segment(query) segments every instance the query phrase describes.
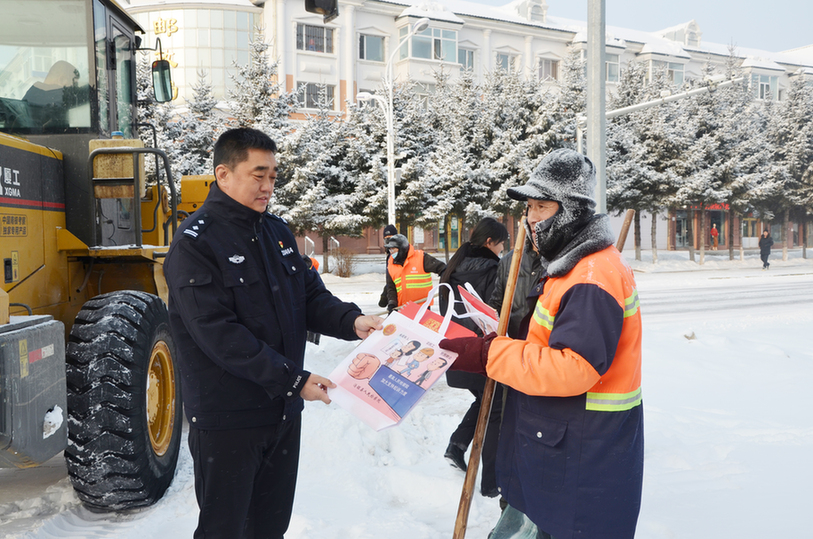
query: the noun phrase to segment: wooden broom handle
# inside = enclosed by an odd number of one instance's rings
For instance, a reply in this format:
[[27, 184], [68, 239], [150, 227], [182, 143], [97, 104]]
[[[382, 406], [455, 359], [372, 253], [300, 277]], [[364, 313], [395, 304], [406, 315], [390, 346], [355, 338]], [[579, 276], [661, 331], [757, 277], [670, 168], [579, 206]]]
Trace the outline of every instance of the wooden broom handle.
[[[619, 252], [622, 252], [625, 244], [629, 229], [631, 225], [635, 213], [635, 209], [628, 209], [625, 216], [619, 236], [617, 240], [616, 247]], [[653, 214], [653, 220], [655, 217]]]
[[[469, 513], [481, 455], [483, 442], [492, 405], [496, 384], [493, 379], [487, 378], [485, 383], [483, 395], [473, 440], [454, 530], [453, 539], [464, 539], [467, 526], [467, 521]], [[524, 217], [520, 222], [504, 294], [497, 332], [500, 337], [506, 335], [511, 312], [514, 294], [524, 249], [525, 231]]]

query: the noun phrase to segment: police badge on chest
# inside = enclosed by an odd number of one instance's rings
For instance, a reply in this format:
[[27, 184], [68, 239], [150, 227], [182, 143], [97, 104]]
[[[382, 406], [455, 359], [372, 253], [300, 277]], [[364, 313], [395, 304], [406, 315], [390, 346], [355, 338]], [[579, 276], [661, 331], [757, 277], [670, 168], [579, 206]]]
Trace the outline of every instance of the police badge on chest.
[[284, 245], [282, 241], [278, 242], [282, 256], [288, 256], [294, 253], [294, 251], [293, 247], [284, 247]]

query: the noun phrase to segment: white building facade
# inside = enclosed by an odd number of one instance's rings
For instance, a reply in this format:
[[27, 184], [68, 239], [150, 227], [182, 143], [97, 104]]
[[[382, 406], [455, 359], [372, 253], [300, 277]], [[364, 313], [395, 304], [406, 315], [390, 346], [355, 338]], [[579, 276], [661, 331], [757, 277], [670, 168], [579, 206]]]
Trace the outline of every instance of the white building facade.
[[[249, 44], [255, 28], [262, 28], [287, 90], [302, 89], [302, 113], [317, 107], [318, 86], [325, 85], [334, 110], [343, 112], [359, 91], [380, 91], [388, 59], [392, 56], [395, 81], [411, 79], [431, 94], [435, 71], [443, 68], [454, 74], [465, 68], [473, 69], [476, 81], [494, 69], [516, 70], [545, 84], [560, 77], [562, 64], [570, 45], [586, 50], [586, 22], [555, 17], [555, 7], [549, 7], [545, 0], [520, 0], [498, 7], [457, 0], [415, 0], [415, 6], [407, 2], [340, 0], [338, 17], [325, 25], [321, 16], [304, 11], [304, 0], [131, 0], [123, 5], [147, 31], [146, 46], [154, 46], [156, 36], [161, 39], [164, 52], [172, 63], [180, 103], [192, 97], [192, 88], [202, 70], [212, 84], [215, 96], [224, 100], [231, 85], [229, 74], [234, 72], [233, 63], [247, 64], [249, 56]], [[729, 54], [728, 45], [703, 42], [700, 26], [692, 21], [653, 33], [607, 26], [606, 75], [608, 92], [618, 82], [620, 70], [630, 59], [646, 63], [651, 71], [665, 67], [676, 85], [700, 76], [706, 62], [722, 66]], [[782, 100], [792, 77], [813, 75], [813, 46], [790, 51], [774, 52], [738, 48], [734, 51], [758, 98]], [[422, 17], [430, 18], [430, 28], [413, 37], [396, 53], [400, 38]]]
[[[304, 0], [120, 0], [123, 6], [147, 31], [145, 46], [153, 47], [160, 37], [164, 54], [171, 61], [179, 106], [193, 97], [193, 87], [203, 72], [225, 109], [235, 62], [245, 66], [249, 61], [249, 44], [258, 28], [262, 28], [271, 60], [277, 59], [279, 75], [287, 91], [299, 90], [300, 104], [296, 119], [315, 112], [324, 97], [337, 115], [343, 114], [359, 92], [383, 93], [387, 64], [391, 57], [395, 82], [412, 80], [420, 93], [432, 94], [436, 71], [443, 69], [453, 78], [464, 69], [471, 69], [477, 82], [496, 69], [515, 71], [550, 86], [563, 75], [563, 64], [571, 46], [586, 57], [586, 22], [555, 17], [555, 0], [516, 0], [503, 6], [489, 6], [461, 0], [390, 0], [339, 0], [339, 16], [326, 24], [322, 16], [306, 12]], [[702, 30], [694, 20], [655, 32], [607, 26], [605, 74], [607, 93], [614, 91], [624, 65], [633, 60], [647, 65], [650, 75], [663, 68], [678, 87], [692, 79], [702, 78], [708, 62], [722, 70], [730, 55], [729, 45], [704, 42]], [[813, 45], [789, 51], [775, 52], [737, 47], [733, 52], [757, 99], [783, 101], [793, 77], [813, 78]], [[681, 249], [687, 243], [685, 214], [659, 215], [658, 244]], [[430, 26], [397, 48], [417, 20], [429, 18]], [[644, 215], [643, 249], [651, 245], [649, 230], [650, 215]], [[723, 210], [711, 216], [723, 223]]]

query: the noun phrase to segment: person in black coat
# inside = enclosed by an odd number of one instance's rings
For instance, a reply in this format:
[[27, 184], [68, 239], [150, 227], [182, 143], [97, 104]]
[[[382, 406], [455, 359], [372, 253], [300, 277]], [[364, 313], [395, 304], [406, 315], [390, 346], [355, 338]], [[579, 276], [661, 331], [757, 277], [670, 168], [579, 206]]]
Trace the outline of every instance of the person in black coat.
[[760, 253], [761, 259], [763, 263], [763, 270], [767, 270], [770, 265], [768, 261], [772, 246], [774, 242], [772, 238], [768, 229], [765, 229], [759, 241]]
[[195, 492], [200, 511], [194, 538], [282, 538], [290, 522], [297, 475], [303, 400], [330, 402], [326, 389], [336, 385], [327, 378], [305, 371], [303, 364], [308, 330], [347, 340], [365, 338], [382, 324], [380, 317], [364, 316], [355, 304], [342, 302], [328, 291], [317, 272], [306, 267], [293, 235], [284, 220], [266, 211], [277, 174], [275, 142], [259, 130], [241, 128], [224, 132], [214, 146], [213, 161], [216, 178], [204, 204], [180, 225], [163, 265], [169, 291], [169, 322], [177, 348], [184, 410], [189, 423], [189, 443], [195, 478]]
[[[454, 299], [459, 300], [458, 285], [463, 286], [469, 282], [483, 301], [488, 301], [494, 289], [501, 252], [508, 237], [507, 228], [493, 218], [484, 218], [473, 229], [470, 240], [460, 247], [450, 261], [440, 281], [451, 285], [454, 291]], [[476, 398], [452, 435], [444, 456], [456, 467], [464, 471], [467, 467], [463, 456], [473, 439], [482, 400], [486, 378], [482, 375], [458, 371], [446, 371], [447, 382], [450, 387], [468, 389]], [[498, 495], [495, 466], [501, 416], [502, 388], [497, 386], [482, 451], [481, 495], [493, 497]], [[449, 300], [448, 290], [443, 286], [440, 296], [441, 313], [445, 313]], [[459, 319], [459, 323], [480, 334], [479, 328], [469, 319]], [[454, 307], [457, 314], [466, 314], [465, 305], [455, 302]]]

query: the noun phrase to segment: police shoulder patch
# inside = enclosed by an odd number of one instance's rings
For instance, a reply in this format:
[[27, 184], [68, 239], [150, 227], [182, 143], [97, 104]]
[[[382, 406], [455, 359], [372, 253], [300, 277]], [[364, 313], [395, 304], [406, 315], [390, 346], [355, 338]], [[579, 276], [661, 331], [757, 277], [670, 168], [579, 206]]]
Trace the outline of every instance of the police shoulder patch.
[[191, 222], [189, 224], [183, 231], [184, 234], [196, 239], [205, 229], [211, 221], [208, 214], [198, 215], [193, 214], [188, 218]]

